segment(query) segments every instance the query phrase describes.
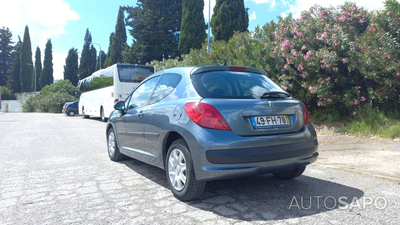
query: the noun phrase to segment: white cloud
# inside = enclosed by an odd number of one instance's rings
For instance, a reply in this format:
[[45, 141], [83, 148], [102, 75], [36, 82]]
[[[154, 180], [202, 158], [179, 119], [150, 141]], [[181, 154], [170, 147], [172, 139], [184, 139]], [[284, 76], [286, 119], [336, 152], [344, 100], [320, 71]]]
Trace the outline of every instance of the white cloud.
[[68, 54], [64, 53], [53, 53], [53, 76], [54, 80], [60, 80], [64, 78], [64, 67], [66, 58]]
[[[80, 18], [79, 14], [71, 10], [69, 5], [62, 0], [10, 0], [7, 1], [2, 1], [2, 12], [0, 15], [1, 26], [8, 27], [13, 35], [13, 41], [16, 42], [19, 36], [23, 39], [25, 28], [25, 26], [28, 26], [31, 40], [33, 61], [37, 45], [41, 50], [43, 61], [45, 46], [48, 39], [55, 39], [59, 36], [66, 33], [65, 27], [69, 21], [77, 20]], [[65, 62], [66, 54], [58, 54], [53, 51], [53, 59], [54, 79], [63, 79], [63, 66]]]
[[254, 10], [253, 12], [249, 17], [249, 21], [252, 21], [256, 19], [257, 17], [256, 18], [256, 13]]
[[43, 50], [48, 38], [58, 37], [56, 36], [66, 33], [64, 26], [70, 21], [79, 19], [79, 14], [78, 14], [70, 9], [69, 5], [62, 0], [39, 0], [35, 1], [29, 0], [14, 0], [12, 1], [4, 1], [2, 4], [2, 12], [0, 16], [1, 25], [9, 28], [13, 35], [15, 41], [18, 35], [23, 38], [25, 26], [28, 25], [32, 45], [35, 50], [37, 45]]
[[267, 4], [268, 3], [275, 2], [275, 0], [244, 0], [247, 1], [251, 1], [257, 4]]
[[[331, 6], [336, 7], [344, 4], [346, 0], [338, 0], [334, 2], [317, 0], [297, 0], [292, 4], [291, 5], [289, 1], [282, 0], [282, 4], [284, 7], [288, 7], [289, 9], [282, 13], [281, 16], [284, 17], [290, 13], [292, 13], [293, 17], [295, 18], [299, 18], [301, 14], [302, 11], [308, 10], [313, 6], [317, 4], [318, 5], [324, 7], [329, 7]], [[382, 7], [384, 5], [382, 1], [370, 0], [353, 0], [350, 2], [355, 2], [358, 7], [362, 7], [368, 10], [374, 9]]]
[[216, 3], [216, 0], [204, 0], [204, 8], [203, 10], [205, 21], [208, 22], [209, 14], [209, 5], [211, 6], [210, 11], [211, 13], [210, 18], [210, 20], [213, 14], [213, 9]]

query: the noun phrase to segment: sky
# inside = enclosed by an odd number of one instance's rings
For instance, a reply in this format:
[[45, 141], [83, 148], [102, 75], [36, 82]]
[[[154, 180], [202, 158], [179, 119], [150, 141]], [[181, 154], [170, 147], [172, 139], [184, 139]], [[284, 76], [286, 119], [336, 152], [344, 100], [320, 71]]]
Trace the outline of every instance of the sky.
[[[80, 52], [83, 47], [85, 34], [87, 28], [91, 32], [92, 40], [97, 51], [101, 50], [107, 53], [108, 49], [110, 33], [115, 32], [115, 29], [119, 6], [136, 6], [137, 0], [20, 0], [0, 0], [2, 11], [0, 14], [0, 27], [9, 28], [13, 36], [13, 41], [17, 42], [19, 35], [22, 41], [24, 34], [25, 26], [28, 26], [31, 40], [33, 57], [35, 56], [36, 48], [40, 47], [43, 62], [45, 46], [48, 39], [51, 39], [53, 54], [53, 76], [55, 80], [63, 79], [63, 74], [66, 56], [71, 48], [76, 48]], [[261, 26], [273, 20], [276, 21], [279, 16], [285, 17], [291, 13], [295, 19], [299, 17], [301, 12], [308, 9], [315, 4], [325, 7], [333, 6], [335, 7], [344, 4], [345, 0], [337, 0], [333, 3], [329, 1], [313, 0], [244, 0], [245, 7], [249, 9], [249, 25], [248, 29], [251, 33], [257, 25]], [[359, 6], [369, 9], [374, 9], [383, 7], [383, 0], [352, 0]], [[204, 11], [205, 20], [208, 21], [209, 2], [211, 2], [211, 14], [216, 0], [204, 0], [205, 4]], [[132, 36], [127, 32], [128, 44], [132, 43]]]

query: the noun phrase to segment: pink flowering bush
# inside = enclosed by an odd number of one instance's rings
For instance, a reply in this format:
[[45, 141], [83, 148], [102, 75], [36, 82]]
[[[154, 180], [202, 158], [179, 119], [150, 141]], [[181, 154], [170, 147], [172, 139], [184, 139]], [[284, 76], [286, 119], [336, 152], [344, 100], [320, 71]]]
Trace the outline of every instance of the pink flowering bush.
[[374, 103], [375, 105], [385, 103], [389, 104], [393, 106], [399, 104], [400, 88], [400, 4], [394, 0], [389, 0], [385, 2], [385, 10], [378, 12], [376, 16], [373, 17], [364, 35], [358, 40], [359, 48], [362, 53], [359, 62], [357, 66], [362, 74], [362, 78], [364, 82], [364, 86], [367, 91], [368, 99]]
[[194, 50], [178, 59], [167, 60], [160, 62], [151, 62], [158, 70], [176, 66], [199, 65], [214, 65], [223, 64], [227, 58], [227, 64], [260, 68], [265, 70], [269, 73], [269, 77], [279, 84], [282, 88], [303, 101], [312, 109], [320, 107], [335, 109], [350, 115], [359, 110], [362, 105], [399, 105], [400, 76], [400, 7], [398, 2], [393, 0], [386, 0], [384, 11], [369, 12], [353, 3], [347, 2], [342, 6], [325, 8], [317, 5], [302, 13], [300, 18], [295, 19], [291, 16], [280, 18], [278, 23], [270, 22], [261, 27], [257, 27], [254, 32], [235, 33], [229, 41], [211, 41], [211, 53], [207, 55], [207, 44], [203, 45], [202, 49]]

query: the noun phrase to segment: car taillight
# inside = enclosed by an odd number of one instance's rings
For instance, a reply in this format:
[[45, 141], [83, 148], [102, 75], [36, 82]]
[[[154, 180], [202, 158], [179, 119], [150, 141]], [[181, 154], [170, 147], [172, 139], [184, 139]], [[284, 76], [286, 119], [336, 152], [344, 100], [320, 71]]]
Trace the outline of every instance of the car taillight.
[[203, 127], [212, 129], [225, 130], [232, 130], [229, 126], [226, 121], [216, 108], [208, 104], [204, 103], [187, 103], [184, 108], [188, 116], [197, 124]]
[[114, 102], [114, 104], [118, 102], [119, 100], [120, 99], [115, 99]]
[[68, 106], [67, 105], [65, 109], [68, 110]]
[[310, 123], [309, 113], [307, 108], [304, 104], [304, 125], [308, 125], [306, 124]]

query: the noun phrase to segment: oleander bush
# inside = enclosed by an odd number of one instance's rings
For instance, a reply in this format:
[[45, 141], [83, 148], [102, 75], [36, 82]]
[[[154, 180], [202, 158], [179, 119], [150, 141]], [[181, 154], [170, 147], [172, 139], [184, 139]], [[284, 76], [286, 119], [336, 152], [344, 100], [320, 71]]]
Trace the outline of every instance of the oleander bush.
[[301, 14], [300, 18], [293, 18], [289, 16], [281, 19], [276, 23], [272, 21], [261, 27], [257, 27], [254, 32], [236, 33], [228, 42], [222, 41], [212, 41], [210, 54], [207, 54], [207, 44], [203, 45], [202, 49], [194, 50], [178, 59], [165, 60], [160, 62], [154, 61], [150, 63], [158, 70], [179, 66], [196, 65], [210, 65], [223, 64], [245, 66], [263, 69], [269, 73], [269, 77], [294, 96], [305, 102], [311, 111], [326, 110], [334, 110], [333, 120], [350, 115], [355, 116], [364, 106], [384, 110], [399, 111], [400, 107], [400, 4], [395, 0], [386, 0], [384, 10], [368, 11], [348, 1], [342, 6], [326, 8], [316, 5]]

